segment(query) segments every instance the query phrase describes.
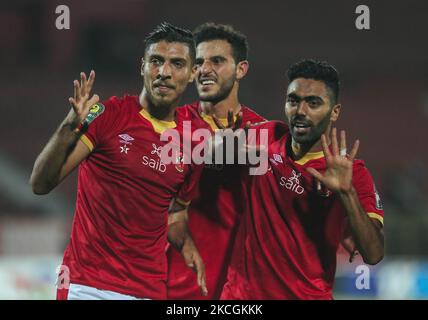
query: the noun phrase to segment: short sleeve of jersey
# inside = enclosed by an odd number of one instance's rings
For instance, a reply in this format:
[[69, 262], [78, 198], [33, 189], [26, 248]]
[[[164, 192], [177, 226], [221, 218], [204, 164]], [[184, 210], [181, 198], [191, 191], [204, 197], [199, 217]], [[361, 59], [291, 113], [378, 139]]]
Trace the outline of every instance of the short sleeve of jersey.
[[375, 184], [371, 175], [369, 171], [361, 160], [356, 160], [353, 171], [353, 183], [358, 195], [361, 204], [363, 208], [367, 213], [370, 217], [379, 220], [383, 226], [384, 219], [384, 213], [383, 208], [380, 197], [376, 189]]
[[249, 109], [249, 108], [244, 106], [242, 109], [243, 117], [241, 127], [245, 127], [245, 126], [248, 121], [253, 125], [259, 124], [267, 121], [266, 119], [258, 114], [253, 110]]
[[[282, 122], [278, 121], [261, 121], [263, 122], [252, 124], [248, 131], [248, 144], [250, 145], [254, 144], [259, 145], [261, 144], [266, 146], [277, 140], [283, 136], [288, 130], [288, 128], [286, 124]], [[250, 131], [253, 130], [253, 132]]]
[[111, 131], [111, 129], [114, 125], [115, 119], [117, 119], [116, 114], [119, 108], [120, 102], [117, 97], [112, 97], [105, 101], [97, 103], [92, 106], [90, 111], [85, 121], [88, 127], [85, 133], [80, 138], [83, 143], [92, 151], [98, 145], [102, 144], [103, 138], [107, 136], [108, 131]]
[[196, 195], [199, 182], [204, 165], [196, 165], [192, 164], [188, 174], [179, 191], [176, 197], [177, 202], [184, 205], [189, 205], [191, 201]]

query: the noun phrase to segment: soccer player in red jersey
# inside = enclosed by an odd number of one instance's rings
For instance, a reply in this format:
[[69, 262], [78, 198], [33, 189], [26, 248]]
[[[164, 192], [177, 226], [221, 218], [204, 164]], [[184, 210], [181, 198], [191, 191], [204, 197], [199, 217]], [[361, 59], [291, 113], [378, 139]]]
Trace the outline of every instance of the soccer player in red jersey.
[[89, 98], [95, 76], [93, 70], [87, 80], [85, 73], [81, 73], [81, 82], [74, 80], [74, 98], [69, 99], [72, 109], [36, 160], [31, 179], [33, 190], [36, 194], [46, 194], [60, 183], [78, 165], [78, 184], [76, 208], [70, 241], [64, 254], [57, 299], [166, 299], [167, 260], [165, 252], [168, 240], [183, 255], [187, 265], [197, 271], [199, 287], [205, 292], [204, 266], [199, 254], [187, 230], [187, 207], [193, 195], [194, 186], [198, 178], [199, 167], [182, 163], [164, 164], [160, 158], [161, 149], [165, 142], [160, 141], [160, 135], [165, 129], [177, 127], [175, 108], [186, 87], [194, 78], [195, 47], [191, 32], [163, 22], [145, 40], [145, 50], [140, 74], [144, 77], [144, 88], [139, 96], [112, 97], [100, 104], [97, 94]]
[[359, 144], [358, 140], [347, 155], [345, 132], [340, 134], [340, 145], [337, 141], [336, 130], [332, 126], [339, 117], [341, 106], [338, 102], [339, 81], [337, 71], [329, 64], [312, 60], [304, 60], [290, 67], [288, 74], [289, 82], [285, 111], [288, 127], [280, 122], [267, 122], [258, 128], [268, 129], [269, 137], [267, 148], [269, 167], [267, 174], [248, 176], [248, 206], [241, 220], [228, 273], [228, 278], [222, 293], [221, 299], [331, 299], [336, 267], [336, 252], [342, 237], [342, 231], [345, 225], [350, 229], [354, 243], [366, 264], [376, 264], [382, 260], [384, 252], [383, 231], [383, 210], [371, 176], [363, 161], [355, 159]]
[[[219, 299], [221, 290], [224, 285], [233, 242], [244, 203], [242, 199], [242, 181], [241, 174], [234, 166], [214, 165], [205, 165], [198, 187], [198, 193], [189, 208], [189, 228], [205, 264], [208, 294], [205, 298], [199, 294], [199, 290], [195, 283], [195, 276], [185, 265], [177, 252], [173, 250], [168, 251], [169, 272], [168, 281], [168, 299]], [[217, 129], [217, 124], [222, 127], [229, 125], [227, 120], [237, 126], [263, 121], [264, 119], [249, 108], [241, 104], [238, 98], [239, 84], [246, 74], [249, 66], [247, 59], [248, 44], [245, 36], [230, 26], [210, 23], [205, 23], [194, 30], [194, 36], [196, 44], [196, 58], [197, 72], [195, 78], [200, 101], [176, 109], [187, 119], [191, 119], [193, 128], [207, 128], [213, 132]]]

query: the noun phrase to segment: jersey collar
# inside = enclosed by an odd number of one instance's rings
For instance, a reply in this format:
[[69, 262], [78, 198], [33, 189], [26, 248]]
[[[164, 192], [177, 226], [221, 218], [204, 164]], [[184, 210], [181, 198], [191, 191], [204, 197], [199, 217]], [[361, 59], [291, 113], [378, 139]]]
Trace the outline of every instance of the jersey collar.
[[154, 117], [148, 112], [143, 108], [141, 108], [140, 114], [141, 114], [143, 118], [144, 118], [151, 123], [155, 132], [160, 134], [166, 130], [167, 129], [175, 128], [177, 126], [175, 121], [168, 121], [160, 120]]
[[[324, 155], [323, 151], [318, 151], [320, 152], [309, 152], [304, 155], [301, 159], [293, 161], [296, 163], [300, 165], [303, 165], [312, 160], [319, 159], [324, 157]], [[295, 151], [292, 144], [291, 145], [293, 152], [294, 154], [295, 152]]]
[[[215, 122], [212, 116], [207, 114], [206, 113], [202, 111], [201, 105], [199, 103], [198, 108], [198, 112], [201, 117], [210, 127], [213, 131], [215, 131], [219, 129], [215, 123]], [[226, 127], [228, 123], [227, 118], [220, 118], [218, 119], [222, 125]], [[233, 120], [235, 122], [237, 117], [238, 116], [234, 115]], [[240, 109], [239, 112], [242, 111], [242, 105], [240, 105]]]

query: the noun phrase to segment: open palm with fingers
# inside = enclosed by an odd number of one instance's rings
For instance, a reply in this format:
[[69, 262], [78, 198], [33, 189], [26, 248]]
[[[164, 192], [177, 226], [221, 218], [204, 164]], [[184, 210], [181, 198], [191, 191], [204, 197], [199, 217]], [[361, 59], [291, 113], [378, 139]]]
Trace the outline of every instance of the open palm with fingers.
[[83, 122], [89, 113], [91, 106], [92, 106], [99, 101], [99, 96], [95, 94], [89, 99], [90, 95], [95, 79], [95, 72], [92, 70], [89, 75], [89, 78], [87, 78], [85, 73], [81, 72], [80, 77], [81, 75], [80, 83], [78, 80], [74, 80], [74, 97], [69, 97], [69, 102], [73, 110], [69, 115], [71, 123], [76, 126]]
[[308, 168], [307, 171], [315, 177], [331, 191], [340, 193], [350, 191], [352, 188], [352, 184], [353, 162], [358, 151], [359, 145], [359, 140], [356, 140], [349, 155], [346, 155], [346, 135], [345, 131], [341, 131], [340, 136], [340, 152], [339, 150], [339, 146], [337, 138], [336, 128], [333, 128], [331, 138], [332, 150], [331, 152], [328, 146], [326, 137], [323, 133], [321, 137], [322, 146], [327, 165], [327, 169], [324, 174], [322, 174], [314, 168]]

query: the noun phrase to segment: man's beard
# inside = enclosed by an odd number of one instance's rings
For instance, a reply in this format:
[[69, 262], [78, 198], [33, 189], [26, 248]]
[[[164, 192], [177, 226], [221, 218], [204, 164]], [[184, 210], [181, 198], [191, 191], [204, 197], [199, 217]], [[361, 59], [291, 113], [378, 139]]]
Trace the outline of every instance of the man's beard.
[[148, 112], [149, 110], [150, 115], [160, 120], [163, 120], [170, 112], [173, 107], [174, 107], [175, 103], [171, 103], [164, 101], [155, 103], [156, 99], [153, 97], [152, 93], [147, 90]]
[[236, 79], [235, 75], [234, 75], [226, 81], [222, 87], [220, 87], [219, 91], [216, 93], [212, 95], [205, 97], [200, 97], [200, 100], [206, 102], [210, 102], [214, 104], [216, 104], [221, 101], [225, 100], [229, 95], [233, 88]]
[[331, 109], [322, 120], [315, 126], [311, 125], [310, 129], [308, 134], [302, 135], [295, 133], [294, 129], [291, 124], [292, 122], [300, 120], [296, 117], [293, 119], [287, 121], [290, 128], [292, 136], [294, 141], [300, 144], [308, 145], [312, 145], [316, 143], [320, 139], [322, 134], [325, 133], [330, 123], [331, 112]]

